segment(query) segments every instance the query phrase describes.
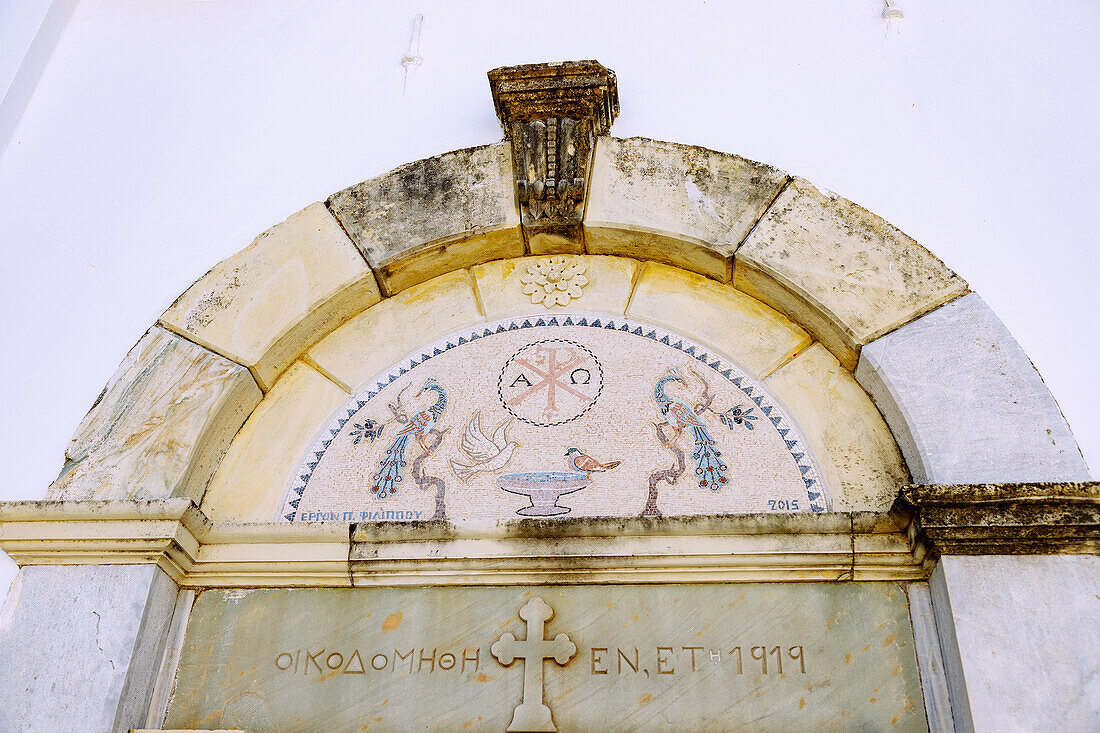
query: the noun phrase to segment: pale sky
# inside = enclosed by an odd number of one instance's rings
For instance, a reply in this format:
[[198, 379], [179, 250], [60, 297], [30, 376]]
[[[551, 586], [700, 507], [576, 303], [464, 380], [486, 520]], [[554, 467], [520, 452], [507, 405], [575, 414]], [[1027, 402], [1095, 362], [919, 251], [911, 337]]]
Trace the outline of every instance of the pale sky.
[[[558, 2], [546, 7], [525, 3], [80, 0], [59, 40], [32, 43], [48, 1], [0, 0], [0, 131], [14, 130], [0, 156], [0, 243], [4, 256], [0, 309], [5, 352], [0, 383], [0, 450], [6, 470], [0, 500], [40, 498], [61, 467], [66, 442], [128, 349], [187, 285], [267, 228], [331, 193], [411, 160], [501, 139], [484, 72], [499, 65], [593, 57], [618, 73], [622, 112], [612, 133], [696, 144], [766, 162], [842, 194], [892, 222], [942, 258], [988, 301], [1030, 355], [1070, 422], [1094, 474], [1100, 463], [1100, 422], [1094, 332], [1100, 185], [1100, 136], [1096, 135], [1100, 70], [1100, 4], [1094, 2], [1026, 3], [899, 0], [904, 19], [885, 21], [881, 2]], [[420, 64], [405, 73], [401, 63], [416, 13], [424, 13]], [[39, 64], [43, 73], [22, 98], [19, 85]], [[11, 579], [11, 564], [0, 567], [0, 589]]]

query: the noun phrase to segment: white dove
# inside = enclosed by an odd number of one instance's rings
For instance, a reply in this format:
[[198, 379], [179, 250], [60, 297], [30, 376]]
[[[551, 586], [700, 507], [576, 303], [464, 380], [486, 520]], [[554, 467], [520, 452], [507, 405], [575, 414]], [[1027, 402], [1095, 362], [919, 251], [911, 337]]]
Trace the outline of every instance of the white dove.
[[493, 473], [500, 470], [510, 462], [519, 443], [508, 441], [505, 430], [512, 421], [512, 417], [500, 423], [493, 432], [491, 440], [485, 435], [480, 423], [480, 412], [476, 412], [467, 424], [463, 434], [461, 450], [472, 463], [468, 465], [451, 459], [450, 464], [453, 472], [460, 480], [465, 481], [475, 474], [481, 472]]

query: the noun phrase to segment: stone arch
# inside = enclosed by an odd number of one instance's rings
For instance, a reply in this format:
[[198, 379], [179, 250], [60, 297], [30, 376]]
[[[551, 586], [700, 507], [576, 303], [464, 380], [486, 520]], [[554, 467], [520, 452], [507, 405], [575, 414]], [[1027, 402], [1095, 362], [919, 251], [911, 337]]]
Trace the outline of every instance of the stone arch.
[[[939, 259], [885, 221], [845, 199], [770, 167], [731, 155], [684, 145], [602, 136], [596, 142], [580, 241], [530, 236], [520, 218], [507, 142], [456, 151], [406, 165], [306, 207], [212, 269], [178, 299], [132, 350], [78, 430], [49, 498], [84, 499], [186, 497], [198, 503], [246, 452], [243, 444], [269, 420], [312, 431], [369, 371], [413, 348], [401, 319], [422, 324], [421, 340], [473, 322], [519, 311], [508, 295], [487, 285], [526, 257], [555, 254], [582, 256], [603, 273], [588, 300], [615, 313], [633, 312], [704, 340], [767, 377], [793, 358], [830, 384], [788, 397], [814, 433], [815, 448], [837, 484], [852, 483], [837, 496], [841, 509], [884, 509], [908, 478], [885, 429], [888, 425], [916, 482], [1087, 480], [1087, 471], [1063, 417], [1028, 360], [991, 311]], [[353, 368], [340, 362], [339, 341], [375, 336], [377, 344]], [[754, 364], [743, 331], [776, 341], [768, 364]], [[969, 410], [974, 393], [1000, 402], [998, 410]], [[252, 461], [265, 462], [261, 439], [255, 439]], [[259, 515], [229, 511], [223, 518], [259, 520]], [[871, 440], [873, 461], [853, 445]], [[832, 398], [845, 409], [828, 409]]]

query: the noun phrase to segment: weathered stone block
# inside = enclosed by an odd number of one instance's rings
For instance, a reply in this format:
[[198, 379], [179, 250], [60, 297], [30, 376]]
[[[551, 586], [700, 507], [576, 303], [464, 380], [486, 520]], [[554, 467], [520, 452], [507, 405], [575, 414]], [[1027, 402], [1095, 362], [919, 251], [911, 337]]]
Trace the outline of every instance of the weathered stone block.
[[724, 282], [729, 281], [734, 251], [781, 189], [788, 176], [774, 168], [735, 156], [696, 147], [637, 138], [625, 139], [601, 136], [597, 141], [588, 203], [584, 223], [587, 252], [595, 254], [619, 254], [642, 260], [655, 260], [707, 275]]
[[460, 270], [439, 277], [403, 291], [366, 310], [346, 323], [309, 350], [309, 358], [347, 391], [355, 392], [361, 383], [375, 376], [413, 351], [456, 329], [482, 320], [468, 271]]
[[412, 163], [337, 193], [327, 203], [372, 267], [385, 294], [392, 294], [446, 272], [492, 260], [524, 255], [524, 246], [515, 199], [512, 165], [508, 143], [498, 144], [456, 151]]
[[913, 515], [917, 539], [934, 553], [942, 555], [1100, 554], [1100, 482], [1043, 482], [946, 485], [913, 484], [902, 490], [898, 500], [898, 508]]
[[815, 344], [767, 378], [765, 382], [791, 410], [813, 448], [833, 498], [833, 508], [839, 511], [860, 510], [883, 511], [892, 504], [899, 490], [909, 479], [901, 456], [890, 432], [874, 404], [856, 381], [822, 345]]
[[[515, 315], [539, 313], [552, 314], [566, 308], [622, 315], [630, 298], [633, 280], [639, 264], [627, 258], [591, 256], [554, 256], [556, 261], [568, 264], [575, 262], [581, 266], [565, 273], [564, 284], [578, 283], [572, 293], [562, 291], [568, 298], [568, 305], [535, 298], [524, 290], [525, 284], [521, 278], [530, 277], [530, 271], [549, 263], [550, 257], [535, 257], [490, 262], [471, 269], [481, 305], [487, 318], [491, 320]], [[575, 269], [581, 278], [570, 275]]]
[[50, 499], [88, 499], [189, 497], [198, 501], [230, 440], [262, 396], [248, 370], [156, 326], [133, 347], [79, 427], [66, 452], [66, 465], [47, 493]]
[[992, 483], [1039, 481], [1087, 481], [1090, 475], [1063, 415], [1027, 356], [999, 319], [977, 294], [971, 294], [939, 309], [902, 328], [865, 346], [855, 375], [875, 401], [893, 431], [915, 482], [935, 484]]
[[240, 364], [250, 367], [266, 391], [300, 352], [355, 313], [379, 301], [380, 294], [371, 269], [324, 205], [317, 202], [262, 234], [248, 247], [218, 264], [180, 296], [161, 317], [162, 325]]
[[90, 733], [119, 733], [144, 724], [176, 597], [176, 585], [154, 565], [125, 566], [48, 566], [23, 568], [0, 612], [0, 687], [5, 693], [0, 700], [0, 730], [51, 733], [59, 731], [86, 731]]
[[756, 377], [765, 377], [811, 343], [807, 333], [775, 310], [732, 287], [694, 273], [654, 263], [648, 263], [640, 276], [628, 309], [628, 315], [659, 323], [670, 328], [687, 332], [726, 354]]
[[1100, 721], [1100, 699], [1096, 684], [1100, 670], [1100, 601], [1094, 589], [1100, 587], [1100, 557], [1093, 555], [942, 557], [931, 579], [932, 599], [941, 636], [957, 731], [995, 731], [1016, 730], [1095, 731]]
[[851, 370], [855, 368], [861, 346], [966, 293], [968, 285], [928, 251], [887, 222], [838, 195], [820, 190], [802, 179], [793, 179], [736, 253], [733, 284], [786, 314], [809, 330]]
[[287, 487], [288, 479], [325, 420], [347, 397], [346, 393], [312, 368], [299, 361], [283, 375], [245, 423], [231, 445], [213, 478], [202, 506], [203, 511], [214, 521], [271, 522]]

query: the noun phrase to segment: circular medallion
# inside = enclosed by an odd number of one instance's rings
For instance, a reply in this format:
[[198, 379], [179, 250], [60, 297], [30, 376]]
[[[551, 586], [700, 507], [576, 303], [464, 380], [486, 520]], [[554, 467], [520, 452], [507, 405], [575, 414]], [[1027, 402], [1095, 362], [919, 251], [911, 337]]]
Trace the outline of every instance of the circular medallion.
[[562, 339], [548, 339], [526, 345], [513, 354], [504, 365], [498, 380], [498, 394], [503, 405], [513, 416], [527, 423], [543, 427], [560, 425], [580, 417], [595, 404], [603, 385], [602, 367], [593, 353], [586, 347], [576, 342]]

